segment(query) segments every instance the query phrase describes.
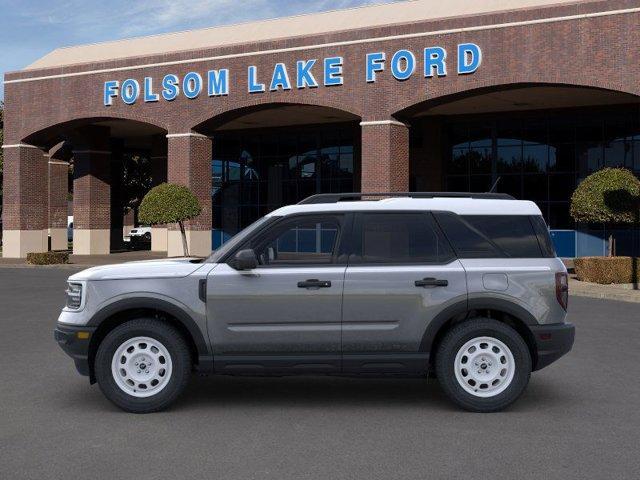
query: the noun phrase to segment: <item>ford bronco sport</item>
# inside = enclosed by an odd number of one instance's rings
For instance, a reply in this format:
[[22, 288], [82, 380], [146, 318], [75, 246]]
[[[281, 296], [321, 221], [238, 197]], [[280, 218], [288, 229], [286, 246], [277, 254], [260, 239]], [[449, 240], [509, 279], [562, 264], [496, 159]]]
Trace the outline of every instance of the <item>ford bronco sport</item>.
[[54, 338], [73, 359], [78, 371], [99, 385], [106, 397], [123, 410], [140, 413], [161, 410], [173, 403], [186, 386], [191, 373], [242, 375], [279, 375], [300, 374], [436, 376], [446, 395], [462, 408], [480, 412], [499, 411], [516, 400], [526, 388], [531, 372], [547, 366], [573, 348], [574, 326], [565, 322], [568, 296], [567, 269], [556, 256], [542, 215], [536, 204], [500, 194], [460, 194], [396, 193], [392, 194], [322, 194], [272, 212], [249, 226], [205, 259], [183, 258], [128, 263], [87, 269], [68, 278], [67, 303], [59, 317]]

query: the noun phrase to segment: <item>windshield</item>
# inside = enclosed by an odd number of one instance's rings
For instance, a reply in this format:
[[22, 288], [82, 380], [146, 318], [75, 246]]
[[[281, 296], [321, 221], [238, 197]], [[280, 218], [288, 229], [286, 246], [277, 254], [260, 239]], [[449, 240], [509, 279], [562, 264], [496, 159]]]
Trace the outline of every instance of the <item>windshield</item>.
[[213, 263], [217, 263], [232, 250], [247, 239], [253, 232], [261, 228], [275, 217], [262, 217], [239, 232], [211, 254], [207, 261]]

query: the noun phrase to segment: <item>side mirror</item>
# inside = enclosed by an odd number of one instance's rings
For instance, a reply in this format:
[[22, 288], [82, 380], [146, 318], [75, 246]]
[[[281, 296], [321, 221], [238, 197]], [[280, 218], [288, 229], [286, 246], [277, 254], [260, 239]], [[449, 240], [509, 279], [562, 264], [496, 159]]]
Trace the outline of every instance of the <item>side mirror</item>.
[[245, 249], [237, 252], [234, 258], [232, 266], [237, 270], [250, 270], [255, 269], [258, 265], [258, 261], [255, 253], [253, 249]]

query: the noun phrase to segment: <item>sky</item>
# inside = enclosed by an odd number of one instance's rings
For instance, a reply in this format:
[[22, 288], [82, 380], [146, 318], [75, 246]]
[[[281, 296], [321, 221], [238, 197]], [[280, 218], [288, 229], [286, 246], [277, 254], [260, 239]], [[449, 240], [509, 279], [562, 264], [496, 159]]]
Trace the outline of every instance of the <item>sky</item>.
[[[160, 33], [171, 32], [235, 23], [372, 4], [387, 3], [392, 0], [167, 0], [113, 0], [109, 1], [81, 0], [56, 1], [52, 0], [24, 0], [18, 1], [0, 0], [0, 74], [21, 69], [56, 48]], [[4, 88], [0, 83], [0, 100], [4, 98]]]

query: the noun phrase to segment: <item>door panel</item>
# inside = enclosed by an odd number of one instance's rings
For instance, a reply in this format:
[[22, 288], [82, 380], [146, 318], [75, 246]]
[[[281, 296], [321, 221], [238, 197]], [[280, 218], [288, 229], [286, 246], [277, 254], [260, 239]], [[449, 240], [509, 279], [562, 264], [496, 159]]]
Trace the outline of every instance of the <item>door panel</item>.
[[[210, 273], [207, 286], [207, 315], [215, 354], [255, 355], [259, 354], [280, 355], [298, 355], [328, 353], [340, 355], [340, 334], [341, 302], [345, 266], [327, 267], [261, 268], [248, 272], [240, 272], [225, 264], [220, 264]], [[331, 282], [331, 286], [327, 288], [300, 288], [298, 284], [312, 279]]]
[[265, 369], [287, 371], [339, 372], [341, 367], [341, 317], [342, 295], [346, 265], [337, 265], [342, 235], [344, 215], [321, 214], [292, 216], [277, 223], [259, 237], [251, 240], [241, 248], [253, 248], [259, 263], [258, 267], [250, 271], [238, 271], [226, 264], [220, 264], [209, 274], [207, 286], [207, 313], [216, 368], [228, 371], [246, 370], [252, 371]]
[[455, 258], [449, 245], [430, 214], [422, 212], [359, 213], [355, 218], [353, 239], [354, 251], [346, 272], [343, 300], [343, 370], [347, 372], [420, 372], [426, 370], [428, 353], [419, 350], [429, 323], [443, 310], [453, 304], [466, 301], [467, 295], [466, 275], [462, 264]]
[[[465, 301], [467, 295], [466, 276], [460, 261], [454, 260], [446, 266], [350, 266], [346, 271], [343, 304], [343, 354], [360, 353], [417, 353], [425, 331], [431, 319], [448, 306], [460, 301]], [[447, 286], [415, 286], [424, 279], [447, 280]]]

